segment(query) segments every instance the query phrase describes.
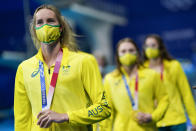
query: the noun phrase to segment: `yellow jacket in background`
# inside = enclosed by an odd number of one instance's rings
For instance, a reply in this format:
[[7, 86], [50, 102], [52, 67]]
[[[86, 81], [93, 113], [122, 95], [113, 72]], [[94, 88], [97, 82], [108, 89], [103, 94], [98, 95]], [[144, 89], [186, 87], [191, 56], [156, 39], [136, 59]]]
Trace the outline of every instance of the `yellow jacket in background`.
[[69, 122], [59, 123], [53, 123], [48, 129], [40, 128], [37, 124], [38, 119], [37, 118], [38, 113], [42, 110], [41, 88], [40, 81], [39, 64], [39, 60], [43, 61], [46, 86], [46, 95], [48, 91], [49, 86], [54, 69], [54, 64], [49, 70], [46, 64], [43, 60], [43, 57], [40, 49], [36, 55], [20, 64], [17, 71], [15, 83], [15, 96], [14, 103], [15, 125], [15, 131], [80, 131], [86, 131], [90, 129], [92, 124], [99, 121], [104, 119], [110, 116], [111, 109], [109, 107], [104, 95], [101, 76], [95, 58], [91, 55], [85, 53], [79, 52], [74, 52], [70, 51], [66, 48], [63, 48], [63, 56], [55, 90], [51, 106], [51, 110], [60, 113], [67, 113], [69, 117]]
[[[112, 107], [112, 116], [104, 121], [100, 122], [100, 130], [103, 131], [112, 131], [112, 127], [114, 131], [156, 131], [156, 129], [155, 122], [159, 121], [163, 116], [167, 108], [168, 104], [168, 98], [166, 94], [166, 92], [161, 83], [161, 81], [159, 75], [154, 71], [149, 69], [139, 68], [138, 71], [138, 77], [139, 97], [138, 95], [139, 103], [138, 109], [137, 111], [133, 111], [131, 103], [121, 74], [119, 74], [117, 70], [115, 70], [111, 73], [107, 74], [104, 80], [104, 87], [108, 96], [108, 100]], [[151, 123], [145, 124], [140, 125], [136, 120], [136, 113], [138, 112], [149, 113], [152, 115], [152, 119], [153, 121]], [[126, 72], [125, 72], [122, 67], [123, 74], [125, 74], [127, 82], [129, 85], [133, 97], [134, 99], [135, 83], [135, 79], [134, 77], [131, 81], [130, 79]], [[155, 100], [157, 100], [158, 104], [156, 108], [155, 104]]]
[[[192, 124], [196, 125], [196, 108], [193, 96], [188, 82], [185, 74], [180, 64], [177, 60], [173, 60], [169, 61], [167, 60], [163, 60], [164, 71], [163, 74], [163, 80], [164, 88], [166, 88], [168, 93], [169, 100], [169, 104], [168, 109], [165, 114], [164, 118], [157, 123], [158, 128], [159, 127], [170, 126], [185, 123], [186, 121], [185, 111], [183, 105], [184, 103], [187, 112]], [[149, 63], [148, 60], [145, 64], [146, 67], [149, 67]]]

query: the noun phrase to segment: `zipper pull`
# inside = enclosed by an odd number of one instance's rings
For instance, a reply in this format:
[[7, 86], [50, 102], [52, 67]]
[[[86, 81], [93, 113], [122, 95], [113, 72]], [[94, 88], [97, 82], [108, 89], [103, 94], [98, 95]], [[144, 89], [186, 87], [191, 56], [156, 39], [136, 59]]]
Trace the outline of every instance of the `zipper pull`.
[[50, 74], [50, 69], [48, 69], [48, 73]]

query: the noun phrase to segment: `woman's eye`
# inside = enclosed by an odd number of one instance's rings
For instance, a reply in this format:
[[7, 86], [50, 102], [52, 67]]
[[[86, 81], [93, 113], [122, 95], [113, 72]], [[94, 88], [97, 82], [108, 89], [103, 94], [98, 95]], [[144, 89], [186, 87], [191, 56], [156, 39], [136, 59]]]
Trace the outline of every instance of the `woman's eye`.
[[129, 53], [135, 53], [137, 51], [134, 49], [129, 49]]
[[56, 21], [53, 19], [48, 19], [47, 22], [52, 23]]
[[129, 52], [134, 52], [134, 50], [132, 49], [130, 49]]
[[152, 47], [155, 48], [156, 46], [157, 45], [153, 44]]
[[44, 22], [41, 20], [37, 20], [37, 24], [42, 24]]
[[123, 53], [124, 53], [127, 51], [125, 50], [120, 51]]

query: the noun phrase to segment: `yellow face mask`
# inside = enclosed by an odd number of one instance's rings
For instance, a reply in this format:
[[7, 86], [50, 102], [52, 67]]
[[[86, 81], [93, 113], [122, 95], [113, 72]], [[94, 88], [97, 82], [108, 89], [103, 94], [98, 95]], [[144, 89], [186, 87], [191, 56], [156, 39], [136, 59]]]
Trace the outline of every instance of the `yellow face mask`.
[[137, 56], [135, 54], [127, 53], [124, 55], [119, 57], [120, 63], [123, 65], [128, 66], [132, 65], [136, 62]]
[[154, 59], [158, 57], [159, 55], [159, 49], [153, 48], [147, 48], [145, 51], [145, 53], [148, 59]]
[[39, 41], [45, 44], [50, 44], [57, 40], [60, 36], [61, 35], [60, 30], [60, 25], [52, 25], [44, 24], [43, 26], [39, 27], [35, 27], [36, 31], [36, 34]]

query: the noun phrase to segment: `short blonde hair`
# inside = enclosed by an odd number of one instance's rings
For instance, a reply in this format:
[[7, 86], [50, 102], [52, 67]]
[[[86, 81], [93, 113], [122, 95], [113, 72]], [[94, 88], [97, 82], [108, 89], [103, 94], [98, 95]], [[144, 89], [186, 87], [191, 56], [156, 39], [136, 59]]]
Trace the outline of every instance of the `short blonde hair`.
[[60, 12], [55, 6], [51, 5], [42, 5], [40, 6], [35, 10], [32, 21], [30, 24], [30, 29], [31, 37], [36, 48], [39, 49], [40, 47], [40, 42], [37, 38], [35, 31], [36, 18], [35, 16], [38, 11], [42, 9], [49, 9], [54, 12], [56, 16], [61, 28], [62, 28], [61, 36], [60, 37], [60, 41], [61, 47], [67, 47], [69, 50], [76, 51], [78, 50], [78, 47], [75, 41], [74, 35], [75, 37], [75, 35], [70, 27], [68, 23], [65, 19], [61, 14]]

